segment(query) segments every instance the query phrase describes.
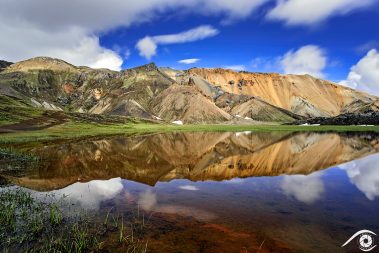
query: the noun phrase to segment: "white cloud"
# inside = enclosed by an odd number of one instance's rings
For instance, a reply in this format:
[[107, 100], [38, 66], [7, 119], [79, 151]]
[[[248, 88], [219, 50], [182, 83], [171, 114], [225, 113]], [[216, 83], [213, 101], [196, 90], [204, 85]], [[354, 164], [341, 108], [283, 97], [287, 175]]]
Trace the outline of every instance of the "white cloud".
[[152, 36], [147, 36], [137, 42], [136, 47], [139, 51], [140, 55], [148, 59], [149, 59], [156, 54], [156, 50], [159, 45], [183, 43], [191, 42], [215, 36], [220, 32], [211, 26], [207, 25], [203, 25], [198, 27], [182, 32], [176, 34], [172, 34]]
[[284, 21], [288, 25], [311, 25], [319, 23], [323, 21], [332, 16], [343, 15], [351, 12], [358, 9], [362, 8], [367, 7], [375, 3], [375, 0], [328, 0], [324, 1], [316, 0], [277, 0], [277, 5], [273, 9], [268, 12], [267, 19]]
[[377, 154], [365, 158], [344, 164], [339, 166], [341, 169], [345, 170], [352, 184], [354, 184], [369, 200], [373, 200], [377, 197], [379, 197], [379, 155]]
[[140, 195], [138, 199], [138, 205], [140, 205], [144, 211], [152, 211], [155, 207], [157, 204], [157, 198], [156, 194], [149, 190], [147, 190]]
[[178, 187], [183, 190], [194, 191], [198, 191], [199, 189], [198, 187], [191, 185], [183, 185]]
[[0, 42], [0, 58], [12, 61], [18, 61], [38, 56], [48, 56], [65, 60], [76, 65], [84, 65], [96, 68], [107, 68], [115, 70], [119, 70], [123, 61], [121, 57], [115, 52], [109, 49], [104, 48], [100, 46], [98, 37], [86, 35], [86, 32], [79, 28], [73, 28], [63, 31], [47, 31], [25, 24], [15, 23], [11, 25], [4, 23], [0, 23], [0, 32], [2, 35]]
[[157, 45], [151, 37], [147, 36], [146, 37], [142, 39], [137, 42], [136, 47], [139, 51], [140, 56], [144, 57], [147, 59], [149, 59], [156, 54]]
[[138, 199], [138, 204], [144, 211], [157, 213], [174, 214], [185, 217], [192, 217], [198, 220], [203, 221], [209, 221], [216, 218], [216, 215], [207, 211], [189, 206], [181, 205], [174, 205], [170, 204], [158, 203], [156, 194], [150, 190], [147, 190], [141, 194]]
[[351, 69], [346, 80], [341, 81], [340, 84], [356, 89], [360, 90], [379, 96], [379, 54], [376, 49], [372, 49], [355, 65]]
[[226, 17], [223, 21], [224, 25], [239, 19], [248, 17], [252, 12], [265, 3], [269, 2], [271, 0], [232, 0], [234, 1], [228, 0], [202, 0], [198, 6], [199, 10], [209, 14], [226, 13]]
[[167, 44], [182, 43], [191, 42], [204, 39], [210, 37], [212, 37], [218, 34], [219, 32], [218, 30], [209, 25], [203, 25], [186, 31], [175, 34], [162, 35], [154, 36], [154, 41], [158, 44]]
[[296, 51], [291, 50], [284, 55], [279, 61], [280, 65], [286, 74], [309, 74], [318, 77], [323, 77], [324, 75], [322, 71], [325, 67], [327, 62], [327, 58], [324, 50], [317, 46], [313, 45], [307, 45], [300, 48]]
[[243, 65], [226, 65], [228, 66], [223, 66], [224, 68], [236, 71], [245, 71], [246, 69], [247, 68]]
[[189, 58], [191, 59], [187, 59], [179, 60], [178, 63], [185, 64], [192, 64], [196, 63], [201, 59], [195, 58]]
[[[248, 17], [256, 8], [269, 0], [236, 0], [232, 2], [227, 0], [190, 0], [186, 1], [166, 0], [145, 0], [141, 1], [127, 0], [113, 0], [103, 1], [83, 0], [79, 1], [75, 0], [58, 1], [42, 0], [20, 0], [16, 1], [8, 0], [1, 0], [0, 17], [0, 59], [12, 61], [17, 61], [41, 55], [60, 58], [76, 65], [86, 65], [94, 67], [104, 67], [117, 70], [121, 68], [123, 55], [118, 52], [103, 47], [99, 42], [99, 35], [117, 27], [127, 27], [133, 24], [151, 21], [171, 11], [201, 15], [216, 15], [221, 16], [226, 20], [234, 20]], [[150, 48], [150, 54], [155, 50]]]
[[52, 192], [53, 195], [58, 197], [62, 196], [66, 196], [72, 203], [76, 202], [82, 207], [86, 209], [90, 209], [95, 210], [99, 209], [100, 205], [102, 201], [114, 198], [118, 194], [123, 190], [122, 179], [120, 178], [115, 178], [108, 180], [94, 180], [87, 183], [75, 183], [65, 188], [58, 190]]
[[281, 187], [286, 195], [291, 196], [295, 198], [299, 201], [303, 202], [307, 204], [312, 204], [320, 199], [325, 190], [324, 185], [321, 179], [322, 173], [317, 172], [310, 175], [298, 175], [284, 176]]

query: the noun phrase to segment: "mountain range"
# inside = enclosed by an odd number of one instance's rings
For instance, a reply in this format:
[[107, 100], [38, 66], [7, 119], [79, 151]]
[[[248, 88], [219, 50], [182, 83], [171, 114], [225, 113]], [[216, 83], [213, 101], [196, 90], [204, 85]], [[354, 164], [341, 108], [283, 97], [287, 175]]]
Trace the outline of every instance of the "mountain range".
[[38, 147], [27, 148], [28, 152], [38, 155], [41, 159], [41, 164], [35, 168], [30, 167], [19, 177], [6, 173], [2, 175], [8, 180], [18, 185], [40, 191], [47, 191], [63, 188], [76, 182], [86, 182], [97, 179], [105, 180], [118, 177], [150, 185], [177, 179], [187, 179], [193, 181], [218, 180], [217, 181], [251, 177], [308, 174], [343, 163], [377, 153], [379, 149], [379, 138], [378, 134], [296, 133], [282, 132], [277, 132], [253, 133], [255, 132], [223, 133], [217, 132], [152, 134], [126, 137], [117, 136], [111, 138], [48, 144]]
[[342, 114], [359, 114], [379, 111], [379, 98], [375, 96], [308, 75], [285, 75], [274, 73], [253, 73], [242, 71], [238, 72], [227, 69], [215, 68], [193, 68], [186, 70], [176, 70], [169, 68], [159, 68], [153, 63], [138, 67], [119, 71], [113, 71], [106, 69], [94, 69], [82, 66], [75, 66], [59, 59], [44, 57], [38, 57], [15, 63], [0, 61], [0, 95], [2, 100], [6, 99], [28, 108], [33, 107], [49, 110], [135, 117], [167, 122], [194, 123], [216, 123], [220, 122], [253, 124], [268, 122], [286, 123], [318, 117], [335, 117]]

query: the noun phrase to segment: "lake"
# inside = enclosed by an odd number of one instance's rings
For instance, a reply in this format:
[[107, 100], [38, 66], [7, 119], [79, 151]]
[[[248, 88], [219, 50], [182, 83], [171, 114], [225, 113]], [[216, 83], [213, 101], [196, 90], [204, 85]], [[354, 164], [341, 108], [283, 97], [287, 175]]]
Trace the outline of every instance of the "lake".
[[[14, 189], [19, 188], [26, 189], [36, 196], [51, 194], [64, 197], [70, 204], [69, 212], [83, 210], [94, 216], [93, 220], [101, 222], [108, 213], [125, 215], [126, 219], [132, 213], [147, 224], [142, 236], [149, 252], [357, 252], [357, 246], [354, 242], [341, 249], [342, 244], [357, 231], [364, 228], [379, 233], [379, 135], [374, 133], [336, 133], [240, 132], [236, 133], [201, 132], [197, 133], [170, 133], [112, 137], [21, 146], [21, 150], [40, 157], [39, 165], [20, 174], [3, 173], [4, 188]], [[122, 252], [122, 247], [108, 244], [111, 249]], [[102, 234], [102, 238], [112, 237], [111, 232]]]

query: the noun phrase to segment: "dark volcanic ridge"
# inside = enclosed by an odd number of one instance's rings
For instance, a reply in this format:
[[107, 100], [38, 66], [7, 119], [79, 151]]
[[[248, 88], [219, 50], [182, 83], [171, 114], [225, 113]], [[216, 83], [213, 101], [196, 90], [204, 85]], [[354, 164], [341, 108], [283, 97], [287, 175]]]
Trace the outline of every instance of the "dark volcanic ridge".
[[335, 117], [320, 117], [302, 120], [298, 120], [293, 122], [292, 124], [300, 125], [304, 124], [308, 124], [333, 125], [379, 125], [379, 112], [368, 112], [366, 113], [355, 114], [353, 113], [347, 113], [339, 115]]
[[[170, 68], [159, 68], [153, 63], [119, 72], [106, 69], [94, 69], [82, 66], [78, 67], [61, 60], [45, 57], [39, 57], [15, 63], [0, 61], [0, 95], [4, 101], [8, 101], [10, 106], [21, 105], [30, 108], [38, 108], [46, 110], [93, 114], [125, 116], [169, 122], [184, 123], [214, 123], [225, 122], [246, 124], [273, 123], [291, 123], [318, 122], [341, 122], [348, 124], [377, 124], [375, 112], [379, 111], [379, 98], [374, 96], [307, 75], [288, 75], [240, 72], [223, 69], [207, 69], [195, 68], [184, 71], [175, 70]], [[338, 120], [346, 117], [352, 120]], [[368, 117], [375, 119], [367, 121]]]
[[6, 61], [0, 60], [0, 72], [6, 68], [7, 67], [13, 64], [12, 62], [8, 62]]

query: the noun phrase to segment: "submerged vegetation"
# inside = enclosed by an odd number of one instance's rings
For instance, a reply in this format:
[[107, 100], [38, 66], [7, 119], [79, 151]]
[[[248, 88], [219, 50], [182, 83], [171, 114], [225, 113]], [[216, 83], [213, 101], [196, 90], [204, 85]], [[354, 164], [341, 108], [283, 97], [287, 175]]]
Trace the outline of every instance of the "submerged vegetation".
[[39, 157], [35, 155], [17, 150], [10, 147], [5, 148], [0, 148], [0, 174], [7, 175], [18, 176], [37, 167], [40, 161]]
[[113, 249], [118, 247], [124, 249], [124, 252], [136, 252], [134, 253], [146, 252], [148, 243], [142, 240], [141, 237], [145, 225], [145, 221], [140, 222], [140, 218], [130, 213], [128, 223], [124, 218], [124, 214], [118, 214], [108, 211], [104, 222], [99, 221], [83, 210], [71, 210], [73, 204], [66, 200], [64, 195], [61, 199], [51, 195], [46, 195], [38, 197], [34, 196], [29, 192], [15, 187], [6, 189], [0, 189], [0, 249], [4, 252], [12, 252], [16, 251], [29, 252], [109, 252], [106, 247], [111, 245]]
[[11, 161], [26, 162], [34, 162], [38, 161], [39, 158], [38, 157], [31, 154], [21, 153], [18, 151], [11, 148], [0, 148], [0, 159], [3, 160]]

